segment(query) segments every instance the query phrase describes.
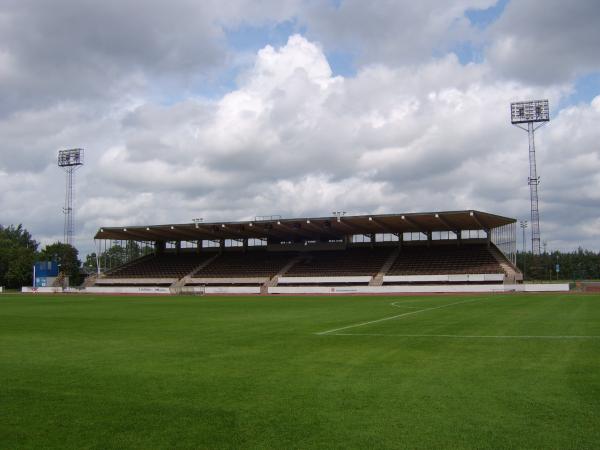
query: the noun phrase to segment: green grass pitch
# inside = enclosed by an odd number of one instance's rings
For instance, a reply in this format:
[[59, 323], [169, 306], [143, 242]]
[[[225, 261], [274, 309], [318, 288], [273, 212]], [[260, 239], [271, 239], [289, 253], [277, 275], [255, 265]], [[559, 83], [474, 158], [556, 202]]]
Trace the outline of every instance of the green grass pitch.
[[0, 294], [0, 449], [81, 448], [295, 448], [356, 449], [379, 448], [597, 448], [600, 444], [600, 295], [522, 295], [383, 297], [155, 297], [35, 296]]

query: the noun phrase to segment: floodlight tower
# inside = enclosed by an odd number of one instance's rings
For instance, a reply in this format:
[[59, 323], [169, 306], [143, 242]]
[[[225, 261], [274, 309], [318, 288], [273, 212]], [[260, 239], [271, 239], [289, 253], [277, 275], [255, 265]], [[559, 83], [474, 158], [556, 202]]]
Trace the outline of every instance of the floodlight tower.
[[530, 174], [528, 180], [530, 189], [532, 240], [532, 252], [535, 256], [540, 254], [540, 234], [539, 217], [538, 194], [538, 186], [540, 182], [540, 178], [537, 174], [535, 152], [535, 144], [534, 137], [535, 131], [550, 121], [548, 100], [534, 100], [536, 101], [519, 102], [511, 103], [511, 123], [521, 129], [528, 133], [529, 151], [529, 160]]
[[66, 173], [66, 186], [65, 201], [63, 209], [64, 216], [64, 243], [72, 245], [73, 241], [74, 227], [73, 198], [73, 193], [74, 189], [73, 184], [74, 172], [83, 165], [84, 154], [84, 150], [80, 148], [73, 149], [61, 150], [58, 153], [58, 166], [64, 169]]

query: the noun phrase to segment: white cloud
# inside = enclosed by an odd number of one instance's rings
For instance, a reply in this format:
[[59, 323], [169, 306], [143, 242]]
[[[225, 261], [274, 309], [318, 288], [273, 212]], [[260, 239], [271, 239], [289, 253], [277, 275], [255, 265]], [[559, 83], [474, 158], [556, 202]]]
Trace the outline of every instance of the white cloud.
[[578, 75], [600, 70], [600, 56], [597, 50], [600, 45], [600, 34], [597, 27], [600, 16], [600, 4], [594, 0], [578, 0], [574, 2], [566, 2], [558, 0], [545, 0], [542, 4], [535, 0], [521, 0], [509, 2], [503, 15], [493, 26], [491, 32], [491, 43], [488, 53], [488, 58], [496, 71], [508, 77], [516, 78], [535, 83], [550, 83], [567, 81]]
[[[485, 63], [462, 65], [455, 55], [441, 51], [447, 34], [460, 40], [474, 32], [463, 18], [466, 8], [490, 6], [494, 1], [457, 1], [442, 9], [436, 1], [413, 8], [410, 2], [384, 2], [379, 8], [350, 0], [319, 17], [313, 2], [240, 2], [219, 6], [208, 1], [200, 6], [181, 0], [163, 20], [155, 20], [165, 10], [160, 2], [150, 2], [134, 31], [144, 24], [158, 27], [141, 32], [149, 47], [138, 53], [135, 41], [121, 49], [102, 32], [77, 27], [72, 36], [85, 38], [80, 44], [65, 44], [66, 36], [51, 39], [48, 58], [40, 58], [43, 41], [36, 39], [0, 49], [0, 79], [13, 79], [2, 93], [11, 96], [0, 116], [0, 189], [1, 223], [22, 223], [44, 242], [62, 236], [63, 174], [54, 164], [58, 148], [81, 146], [86, 149], [86, 165], [77, 173], [76, 220], [79, 246], [89, 252], [93, 235], [100, 226], [190, 221], [194, 217], [215, 220], [252, 219], [255, 215], [280, 214], [287, 217], [321, 215], [342, 209], [354, 214], [474, 208], [521, 218], [529, 216], [527, 141], [525, 134], [509, 125], [508, 108], [510, 101], [532, 98], [549, 98], [553, 107], [573, 88], [563, 76], [559, 82], [499, 74], [497, 53], [512, 32], [504, 21], [491, 31], [491, 55]], [[543, 240], [552, 246], [600, 248], [600, 239], [593, 231], [599, 217], [599, 97], [589, 104], [571, 106], [554, 115], [551, 123], [537, 134]], [[296, 17], [314, 39], [294, 34], [283, 47], [265, 46], [237, 78], [237, 86], [209, 99], [189, 94], [191, 84], [229, 60], [220, 26], [285, 20]], [[325, 54], [330, 51], [356, 45], [362, 52], [355, 77], [334, 76]], [[67, 70], [50, 71], [46, 80], [25, 77], [17, 83], [10, 75], [26, 69], [30, 74], [41, 75], [48, 64], [58, 67], [68, 54]], [[65, 25], [58, 17], [35, 14], [43, 29], [56, 30]], [[8, 36], [16, 23], [0, 19], [0, 36]], [[173, 35], [167, 34], [171, 18], [183, 27]], [[129, 31], [119, 21], [118, 34], [126, 41]], [[116, 2], [100, 15], [106, 20]], [[99, 77], [88, 72], [104, 65]], [[82, 18], [88, 10], [82, 7], [74, 10]], [[83, 80], [70, 78], [76, 71]], [[17, 16], [27, 10], [15, 8]]]
[[428, 61], [433, 54], [443, 54], [456, 43], [469, 39], [473, 32], [470, 23], [465, 16], [467, 9], [484, 9], [493, 5], [495, 0], [456, 0], [448, 2], [440, 2], [436, 0], [422, 0], [418, 2], [407, 0], [387, 0], [375, 2], [366, 2], [359, 0], [344, 0], [337, 6], [323, 7], [322, 3], [317, 1], [309, 3], [309, 7], [300, 12], [300, 16], [307, 25], [309, 36], [319, 40], [330, 49], [348, 51], [358, 54], [359, 60], [364, 63], [378, 62], [393, 66], [400, 66], [409, 63]]
[[[255, 64], [243, 77], [241, 86], [213, 103], [189, 100], [165, 108], [146, 104], [125, 115], [124, 144], [105, 151], [94, 170], [101, 184], [119, 187], [112, 198], [116, 205], [108, 216], [93, 195], [84, 200], [81, 208], [92, 222], [94, 212], [111, 223], [137, 221], [188, 221], [199, 214], [207, 220], [249, 218], [263, 214], [301, 215], [324, 214], [339, 208], [352, 212], [387, 212], [474, 208], [520, 217], [528, 216], [527, 153], [525, 134], [509, 125], [508, 106], [512, 99], [541, 95], [557, 100], [563, 92], [558, 88], [537, 91], [522, 85], [494, 80], [485, 66], [463, 66], [452, 56], [407, 70], [372, 65], [351, 79], [333, 77], [320, 47], [299, 36], [294, 36], [280, 49], [266, 48], [257, 54]], [[561, 219], [549, 213], [545, 220], [544, 208], [556, 188], [551, 182], [541, 185], [542, 218], [550, 224]], [[562, 145], [570, 135], [559, 130], [572, 126], [558, 115], [553, 148]], [[541, 174], [552, 172], [543, 155], [540, 159]], [[563, 113], [568, 117], [580, 109], [576, 107]], [[540, 151], [549, 144], [540, 139]], [[584, 214], [593, 219], [592, 210]]]

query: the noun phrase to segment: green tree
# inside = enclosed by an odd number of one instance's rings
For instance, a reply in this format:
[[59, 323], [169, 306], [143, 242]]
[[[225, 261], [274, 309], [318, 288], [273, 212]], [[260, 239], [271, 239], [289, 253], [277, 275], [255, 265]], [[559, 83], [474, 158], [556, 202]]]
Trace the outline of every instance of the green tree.
[[0, 226], [0, 286], [5, 286], [8, 288], [17, 288], [27, 285], [32, 285], [32, 274], [38, 243], [32, 237], [30, 233], [20, 224], [17, 226], [11, 225], [7, 227]]
[[[517, 265], [523, 271], [523, 264], [525, 261], [527, 279], [560, 279], [564, 280], [571, 279], [575, 280], [586, 279], [600, 279], [600, 253], [595, 253], [591, 251], [581, 248], [572, 252], [567, 252], [555, 251], [551, 253], [544, 253], [540, 255], [534, 255], [527, 253], [517, 252]], [[557, 263], [560, 267], [560, 272], [556, 273], [556, 267]]]
[[98, 272], [97, 271], [97, 256], [95, 252], [92, 253], [87, 255], [86, 256], [85, 260], [83, 263], [83, 268], [87, 274]]
[[48, 245], [40, 252], [39, 259], [42, 261], [57, 260], [60, 266], [60, 271], [64, 273], [64, 275], [69, 277], [69, 283], [72, 285], [76, 285], [80, 284], [82, 280], [82, 276], [80, 272], [80, 267], [81, 263], [78, 259], [78, 250], [71, 245], [58, 242]]

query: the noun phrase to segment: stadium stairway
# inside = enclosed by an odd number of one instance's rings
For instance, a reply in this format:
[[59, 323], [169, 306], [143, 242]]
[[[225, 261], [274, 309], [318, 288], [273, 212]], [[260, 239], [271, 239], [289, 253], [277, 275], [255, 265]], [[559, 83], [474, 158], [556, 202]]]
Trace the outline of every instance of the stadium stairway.
[[52, 287], [65, 287], [65, 273], [61, 271], [53, 282], [52, 285]]
[[505, 284], [514, 284], [518, 281], [522, 281], [523, 279], [522, 273], [516, 269], [496, 247], [495, 245], [490, 245], [490, 252], [501, 267], [505, 274]]
[[284, 267], [280, 269], [278, 273], [269, 280], [264, 283], [261, 287], [261, 295], [267, 295], [269, 287], [277, 286], [279, 277], [283, 275], [289, 270], [298, 262], [303, 258], [301, 255], [299, 255], [292, 258]]
[[383, 278], [394, 263], [400, 253], [401, 249], [400, 246], [390, 254], [388, 258], [379, 271], [372, 279], [369, 283], [369, 286], [383, 286]]
[[169, 288], [172, 293], [179, 293], [184, 286], [191, 281], [192, 276], [196, 271], [200, 270], [213, 262], [217, 258], [220, 256], [220, 253], [216, 253], [215, 255], [208, 259], [204, 261], [200, 264], [194, 268], [182, 278], [173, 282]]
[[92, 274], [88, 276], [87, 276], [81, 286], [82, 288], [90, 287], [94, 286], [98, 277], [98, 275], [96, 274]]

